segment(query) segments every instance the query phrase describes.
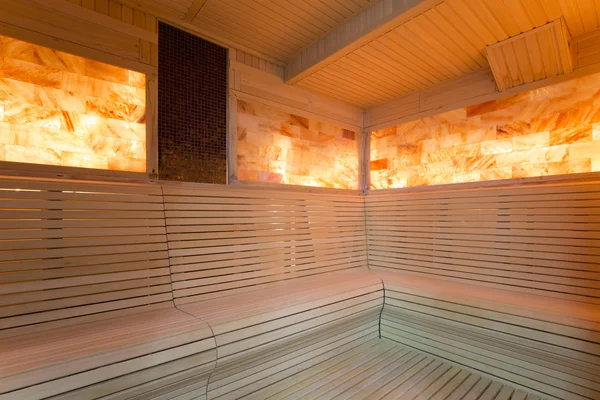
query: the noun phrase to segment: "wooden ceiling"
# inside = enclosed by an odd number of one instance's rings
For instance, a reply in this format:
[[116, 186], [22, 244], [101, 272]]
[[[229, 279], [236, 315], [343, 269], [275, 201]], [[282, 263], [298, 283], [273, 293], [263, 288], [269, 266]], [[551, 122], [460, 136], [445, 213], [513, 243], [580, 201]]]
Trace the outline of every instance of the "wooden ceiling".
[[[564, 17], [571, 37], [576, 37], [600, 28], [600, 0], [403, 0], [407, 4], [421, 4], [423, 11], [397, 20], [390, 28], [375, 35], [364, 35], [360, 44], [347, 51], [341, 51], [293, 82], [298, 86], [339, 99], [366, 109], [433, 86], [456, 77], [489, 68], [485, 47]], [[302, 50], [335, 35], [363, 11], [371, 12], [378, 1], [392, 3], [397, 0], [121, 0], [218, 42], [283, 65], [295, 59], [302, 59]]]
[[489, 67], [485, 54], [486, 46], [533, 29], [563, 16], [572, 37], [596, 30], [600, 25], [600, 0], [446, 0], [418, 16], [383, 35], [298, 82], [299, 86], [341, 99], [364, 108], [368, 108], [432, 86], [441, 82]]
[[124, 1], [172, 22], [180, 22], [188, 28], [224, 44], [253, 53], [266, 59], [283, 64], [302, 49], [346, 21], [370, 6], [374, 0], [124, 0]]

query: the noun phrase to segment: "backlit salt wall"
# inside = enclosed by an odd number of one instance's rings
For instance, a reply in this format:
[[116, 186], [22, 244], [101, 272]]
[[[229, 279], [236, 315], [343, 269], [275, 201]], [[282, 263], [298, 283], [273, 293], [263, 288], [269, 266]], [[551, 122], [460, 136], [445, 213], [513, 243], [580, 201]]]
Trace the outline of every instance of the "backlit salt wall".
[[502, 99], [460, 109], [406, 123], [389, 128], [371, 132], [371, 188], [378, 189], [492, 180], [600, 171], [600, 73], [541, 88]]
[[258, 103], [238, 100], [237, 109], [237, 133], [238, 179], [243, 181], [350, 189], [358, 189], [358, 145], [356, 132], [336, 127], [332, 125], [283, 112]]
[[0, 161], [20, 162], [125, 171], [146, 172], [145, 75], [140, 73], [75, 56], [40, 46], [0, 36]]

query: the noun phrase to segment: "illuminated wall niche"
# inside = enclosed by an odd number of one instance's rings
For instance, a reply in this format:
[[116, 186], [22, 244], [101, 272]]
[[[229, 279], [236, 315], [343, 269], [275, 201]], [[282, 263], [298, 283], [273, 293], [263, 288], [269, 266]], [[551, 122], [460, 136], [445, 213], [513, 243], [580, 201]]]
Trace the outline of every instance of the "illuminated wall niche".
[[146, 172], [145, 74], [113, 66], [6, 37], [0, 35], [0, 160], [5, 161], [140, 172]]
[[371, 188], [379, 189], [542, 176], [600, 171], [600, 74], [595, 74], [504, 98], [416, 120], [389, 128], [371, 132]]
[[351, 189], [358, 189], [358, 146], [357, 133], [325, 123], [283, 112], [258, 103], [237, 100], [237, 133], [238, 179], [242, 181], [290, 184], [295, 185]]

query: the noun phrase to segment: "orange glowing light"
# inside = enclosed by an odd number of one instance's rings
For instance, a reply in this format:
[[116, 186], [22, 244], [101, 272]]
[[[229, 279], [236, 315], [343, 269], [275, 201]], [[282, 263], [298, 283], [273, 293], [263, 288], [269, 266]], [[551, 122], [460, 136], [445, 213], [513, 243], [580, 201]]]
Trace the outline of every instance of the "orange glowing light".
[[261, 104], [238, 100], [237, 114], [238, 138], [237, 146], [238, 156], [238, 179], [245, 181], [287, 184], [318, 187], [358, 189], [358, 144], [355, 132], [317, 121], [280, 111]]
[[481, 181], [600, 171], [600, 104], [597, 100], [597, 91], [600, 86], [600, 74], [595, 74], [523, 93], [509, 97], [424, 118], [392, 127], [371, 132], [371, 188], [376, 189]]
[[145, 140], [145, 75], [10, 38], [0, 35], [0, 50], [3, 60], [0, 70], [0, 91], [3, 95], [0, 105], [0, 160], [6, 161], [141, 172], [145, 172], [146, 167]]

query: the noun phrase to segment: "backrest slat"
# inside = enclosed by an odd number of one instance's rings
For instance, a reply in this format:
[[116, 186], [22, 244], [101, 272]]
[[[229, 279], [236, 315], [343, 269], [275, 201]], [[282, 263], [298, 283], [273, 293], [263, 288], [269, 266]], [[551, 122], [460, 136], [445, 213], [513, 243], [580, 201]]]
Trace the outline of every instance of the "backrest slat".
[[124, 184], [35, 179], [30, 180], [3, 178], [0, 182], [0, 312], [0, 337], [147, 310], [173, 306], [161, 186], [155, 184]]
[[495, 188], [457, 189], [449, 187], [434, 191], [415, 193], [373, 193], [366, 197], [366, 211], [370, 267], [380, 269], [433, 277], [571, 300], [600, 304], [600, 184], [597, 180], [565, 183], [545, 183]]
[[231, 187], [225, 189], [209, 186], [200, 189], [164, 185], [166, 217], [174, 294], [176, 304], [228, 295], [254, 289], [268, 283], [310, 275], [355, 268], [367, 268], [364, 211], [364, 199], [358, 194], [324, 194]]

